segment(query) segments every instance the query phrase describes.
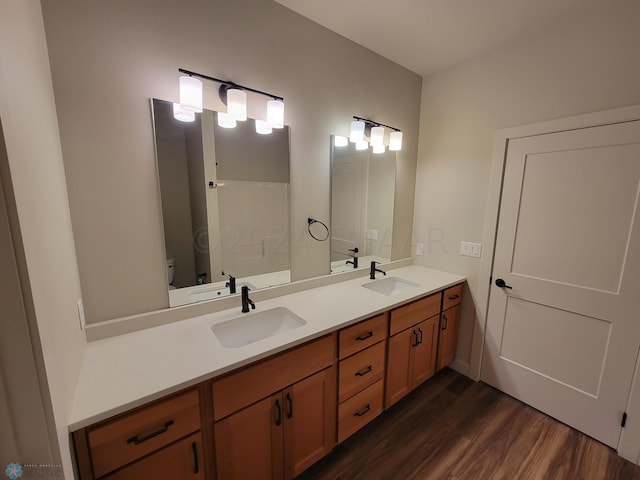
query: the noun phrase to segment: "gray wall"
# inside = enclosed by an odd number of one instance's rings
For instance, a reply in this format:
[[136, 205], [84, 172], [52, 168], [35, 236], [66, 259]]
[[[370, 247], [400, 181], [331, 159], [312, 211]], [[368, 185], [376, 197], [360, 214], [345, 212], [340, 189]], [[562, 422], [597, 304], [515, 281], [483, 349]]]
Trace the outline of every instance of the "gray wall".
[[541, 33], [537, 36], [464, 63], [425, 79], [423, 88], [414, 226], [415, 241], [425, 243], [425, 256], [417, 257], [420, 264], [468, 276], [469, 289], [464, 300], [458, 352], [459, 367], [464, 369], [470, 360], [471, 342], [476, 320], [473, 298], [480, 284], [489, 280], [479, 277], [480, 259], [459, 256], [460, 240], [482, 243], [494, 134], [497, 129], [640, 103], [640, 67], [638, 46], [640, 42], [640, 1], [624, 0], [607, 4], [606, 8], [587, 15], [577, 15], [562, 24]]
[[[327, 222], [330, 214], [330, 134], [347, 134], [352, 115], [359, 115], [401, 128], [405, 134], [404, 148], [398, 156], [393, 255], [395, 259], [410, 255], [421, 84], [420, 77], [269, 0], [165, 0], [134, 0], [121, 3], [107, 0], [42, 0], [79, 267], [88, 322], [95, 322], [167, 307], [164, 249], [148, 99], [152, 97], [178, 101], [178, 67], [185, 68], [283, 96], [286, 104], [285, 123], [291, 127], [291, 235], [293, 280], [329, 273], [329, 242], [315, 242], [306, 234], [306, 220], [310, 216]], [[205, 85], [205, 108], [223, 110], [217, 95], [218, 84]], [[259, 117], [256, 99], [249, 95], [249, 117]]]

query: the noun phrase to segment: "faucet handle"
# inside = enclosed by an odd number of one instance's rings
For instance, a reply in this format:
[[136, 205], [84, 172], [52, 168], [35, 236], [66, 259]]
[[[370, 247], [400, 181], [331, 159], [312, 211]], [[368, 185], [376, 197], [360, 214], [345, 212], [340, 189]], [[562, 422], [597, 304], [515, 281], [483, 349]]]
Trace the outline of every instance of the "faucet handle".
[[348, 251], [355, 253], [354, 254], [359, 252], [359, 251], [358, 247], [356, 247], [352, 249], [348, 249]]

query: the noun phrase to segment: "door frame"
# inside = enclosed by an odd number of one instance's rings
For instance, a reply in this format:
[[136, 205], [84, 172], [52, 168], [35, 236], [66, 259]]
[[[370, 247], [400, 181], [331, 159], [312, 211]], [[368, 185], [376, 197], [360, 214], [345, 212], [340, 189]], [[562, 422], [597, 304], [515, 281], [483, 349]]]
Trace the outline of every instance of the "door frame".
[[[490, 279], [493, 270], [496, 240], [506, 154], [510, 140], [520, 138], [631, 121], [640, 120], [640, 104], [608, 110], [497, 130], [494, 135], [494, 146], [490, 174], [483, 234], [483, 249], [485, 253], [480, 260], [480, 269], [476, 308], [476, 319], [472, 342], [469, 376], [476, 381], [480, 380], [490, 294]], [[640, 356], [637, 361], [627, 407], [628, 420], [620, 441], [618, 454], [635, 463], [640, 463], [640, 402], [636, 402], [635, 409], [631, 399], [640, 399]]]

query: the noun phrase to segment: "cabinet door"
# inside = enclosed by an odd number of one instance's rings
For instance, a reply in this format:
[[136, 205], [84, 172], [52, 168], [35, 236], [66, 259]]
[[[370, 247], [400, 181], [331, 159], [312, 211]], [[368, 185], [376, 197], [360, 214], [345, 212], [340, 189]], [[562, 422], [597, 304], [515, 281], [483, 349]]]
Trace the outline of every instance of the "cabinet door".
[[215, 423], [215, 441], [218, 479], [274, 479], [283, 478], [283, 431], [284, 413], [282, 393], [278, 393], [255, 403]]
[[389, 338], [388, 345], [386, 380], [385, 407], [388, 408], [402, 398], [411, 391], [413, 382], [413, 350], [417, 341], [417, 331], [413, 328], [409, 328]]
[[418, 336], [418, 344], [413, 350], [413, 388], [422, 383], [435, 374], [436, 360], [436, 353], [438, 337], [438, 315], [419, 323], [415, 326]]
[[204, 480], [204, 466], [201, 435], [197, 433], [164, 448], [103, 478], [110, 480], [132, 480], [169, 478], [173, 480]]
[[336, 367], [330, 367], [294, 384], [283, 392], [285, 428], [285, 446], [284, 450], [285, 478], [293, 478], [330, 452], [336, 444]]
[[437, 362], [437, 369], [438, 371], [451, 363], [455, 359], [458, 333], [458, 328], [461, 306], [459, 304], [442, 312], [440, 322]]

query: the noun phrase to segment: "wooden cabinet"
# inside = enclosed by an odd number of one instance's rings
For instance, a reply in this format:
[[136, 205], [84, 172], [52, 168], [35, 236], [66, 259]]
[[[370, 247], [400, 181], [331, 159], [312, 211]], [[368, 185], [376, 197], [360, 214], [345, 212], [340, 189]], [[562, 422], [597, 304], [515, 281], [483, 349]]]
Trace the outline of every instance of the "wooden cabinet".
[[335, 337], [331, 335], [271, 358], [213, 382], [215, 444], [218, 479], [263, 479], [293, 478], [331, 451], [335, 445], [336, 411], [336, 370], [333, 364], [335, 355]]
[[201, 427], [199, 393], [195, 388], [186, 392], [164, 399], [115, 418], [75, 432], [73, 436], [78, 454], [78, 467], [83, 480], [95, 478], [154, 478], [153, 472], [157, 471], [159, 465], [169, 465], [176, 478], [204, 478], [203, 448], [199, 432]]
[[438, 332], [438, 325], [441, 297], [441, 293], [437, 293], [391, 311], [390, 334], [388, 345], [386, 380], [385, 407], [390, 407], [435, 373]]
[[383, 399], [388, 313], [384, 313], [339, 331], [339, 347], [338, 414], [338, 443], [343, 441], [376, 417], [383, 411]]
[[448, 365], [455, 359], [462, 297], [462, 286], [464, 285], [460, 284], [453, 287], [446, 289], [443, 293], [442, 311], [439, 324], [439, 336], [436, 369], [438, 371]]
[[102, 478], [110, 480], [125, 480], [158, 479], [167, 478], [173, 480], [205, 480], [201, 434], [198, 433], [175, 443], [121, 469]]

